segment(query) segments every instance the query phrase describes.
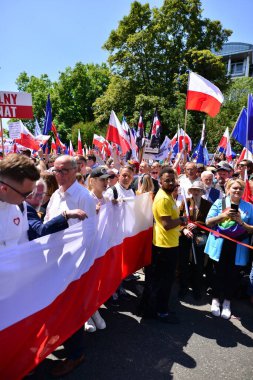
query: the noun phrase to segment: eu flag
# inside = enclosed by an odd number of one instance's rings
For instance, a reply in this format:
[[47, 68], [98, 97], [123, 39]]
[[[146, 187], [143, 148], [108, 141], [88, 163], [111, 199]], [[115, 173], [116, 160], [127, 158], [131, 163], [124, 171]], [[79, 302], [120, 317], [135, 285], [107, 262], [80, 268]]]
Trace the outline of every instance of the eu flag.
[[46, 107], [46, 113], [44, 122], [43, 135], [48, 135], [51, 130], [52, 124], [52, 110], [50, 98], [50, 94], [48, 94], [48, 97]]

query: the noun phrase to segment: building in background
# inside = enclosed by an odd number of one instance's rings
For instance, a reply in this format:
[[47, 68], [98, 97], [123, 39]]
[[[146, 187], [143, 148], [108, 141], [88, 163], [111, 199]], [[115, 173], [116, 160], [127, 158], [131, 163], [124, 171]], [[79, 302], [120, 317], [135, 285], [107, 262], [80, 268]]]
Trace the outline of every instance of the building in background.
[[231, 78], [244, 77], [253, 77], [253, 46], [252, 44], [237, 42], [224, 43], [222, 50], [216, 53], [217, 55], [222, 56], [223, 60], [227, 65], [227, 74], [231, 76]]

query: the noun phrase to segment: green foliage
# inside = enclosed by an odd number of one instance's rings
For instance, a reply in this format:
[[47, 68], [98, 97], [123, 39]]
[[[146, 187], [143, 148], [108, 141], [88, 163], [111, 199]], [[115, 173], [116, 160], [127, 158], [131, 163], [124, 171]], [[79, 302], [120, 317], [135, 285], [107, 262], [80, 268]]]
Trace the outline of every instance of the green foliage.
[[[115, 111], [120, 120], [125, 116], [129, 125], [136, 125], [139, 117], [139, 111], [142, 110], [147, 131], [150, 129], [154, 113], [157, 108], [163, 128], [163, 133], [171, 136], [176, 132], [178, 125], [184, 128], [185, 110], [185, 101], [189, 69], [196, 72], [216, 84], [222, 91], [226, 91], [226, 101], [220, 114], [215, 119], [207, 118], [208, 139], [213, 145], [217, 144], [226, 126], [232, 126], [240, 112], [239, 104], [245, 103], [241, 96], [248, 83], [235, 87], [235, 80], [231, 85], [231, 93], [229, 92], [230, 80], [226, 75], [225, 66], [220, 58], [211, 52], [219, 50], [231, 34], [230, 30], [223, 29], [219, 21], [202, 18], [201, 0], [164, 0], [162, 7], [150, 9], [149, 4], [142, 4], [137, 1], [132, 2], [129, 14], [123, 17], [117, 28], [111, 32], [103, 47], [109, 52], [109, 69], [105, 63], [100, 65], [77, 63], [74, 68], [68, 67], [60, 73], [58, 81], [52, 83], [45, 73], [38, 78], [21, 73], [17, 80], [18, 89], [32, 93], [35, 117], [42, 123], [48, 93], [50, 93], [54, 120], [63, 141], [77, 141], [77, 132], [80, 128], [84, 140], [91, 145], [93, 133], [104, 134], [107, 127], [111, 109]], [[187, 131], [195, 143], [199, 140], [203, 121], [205, 114], [193, 111], [188, 113], [187, 122]]]
[[[178, 124], [184, 125], [185, 94], [187, 87], [188, 73], [189, 69], [199, 73], [219, 86], [223, 91], [229, 84], [224, 65], [221, 58], [212, 53], [211, 49], [219, 50], [232, 32], [224, 29], [219, 21], [213, 21], [202, 17], [201, 2], [197, 0], [165, 0], [163, 5], [160, 9], [156, 8], [151, 9], [148, 3], [143, 5], [136, 1], [132, 3], [129, 15], [124, 17], [119, 23], [118, 28], [112, 31], [109, 37], [103, 46], [110, 54], [108, 61], [112, 70], [117, 76], [112, 78], [107, 90], [102, 97], [95, 102], [95, 116], [98, 123], [108, 120], [110, 109], [118, 110], [124, 113], [130, 111], [133, 116], [130, 122], [137, 123], [138, 113], [141, 108], [147, 121], [152, 119], [154, 111], [157, 107], [164, 129], [164, 133], [169, 134], [177, 129]], [[204, 116], [195, 112], [195, 116], [189, 115], [188, 120], [189, 131], [196, 135], [196, 126], [200, 124], [200, 131]]]
[[[253, 78], [242, 77], [244, 78], [238, 78], [233, 80], [224, 95], [225, 99], [224, 104], [222, 105], [220, 113], [214, 118], [208, 118], [207, 123], [207, 128], [208, 134], [212, 138], [210, 139], [212, 148], [215, 149], [221, 138], [224, 132], [226, 127], [229, 127], [230, 134], [243, 107], [247, 107], [248, 94], [253, 93]], [[232, 147], [238, 152], [240, 152], [242, 148], [241, 145], [232, 139]]]
[[77, 148], [78, 134], [78, 130], [80, 129], [82, 145], [86, 144], [88, 148], [89, 147], [92, 147], [93, 135], [96, 134], [105, 136], [106, 130], [106, 128], [102, 128], [98, 127], [96, 123], [92, 122], [80, 122], [72, 126], [71, 142], [72, 141], [74, 147]]
[[103, 125], [108, 124], [109, 117], [112, 109], [114, 110], [119, 118], [122, 118], [123, 115], [127, 116], [130, 115], [132, 116], [134, 107], [134, 96], [133, 98], [134, 89], [131, 85], [130, 81], [121, 77], [117, 75], [112, 75], [110, 83], [107, 89], [101, 97], [97, 98], [93, 105], [95, 120], [99, 125]]
[[55, 88], [55, 100], [58, 105], [58, 110], [57, 117], [58, 121], [64, 123], [66, 129], [69, 131], [74, 124], [81, 121], [85, 122], [94, 120], [92, 103], [96, 100], [96, 98], [102, 95], [106, 89], [109, 82], [110, 73], [105, 64], [100, 65], [88, 64], [85, 65], [78, 61], [73, 70], [68, 66], [65, 71], [61, 73]]
[[[16, 83], [18, 90], [21, 91], [27, 92], [32, 94], [33, 109], [34, 115], [37, 119], [41, 126], [43, 125], [45, 114], [46, 103], [48, 94], [53, 92], [55, 83], [51, 82], [47, 74], [43, 74], [38, 78], [34, 76], [29, 77], [26, 72], [22, 72], [17, 78]], [[30, 121], [25, 123], [28, 128], [34, 129], [34, 121]]]

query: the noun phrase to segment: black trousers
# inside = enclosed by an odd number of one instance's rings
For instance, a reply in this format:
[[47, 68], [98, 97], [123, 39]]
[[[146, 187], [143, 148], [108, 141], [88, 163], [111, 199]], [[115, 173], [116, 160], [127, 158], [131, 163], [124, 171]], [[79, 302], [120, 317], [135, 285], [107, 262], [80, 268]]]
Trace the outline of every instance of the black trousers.
[[152, 260], [151, 265], [145, 268], [145, 284], [143, 296], [142, 301], [142, 308], [144, 313], [152, 314], [157, 313], [168, 313], [168, 307], [171, 290], [174, 280], [178, 257], [178, 247], [168, 248], [164, 248], [158, 247], [153, 245], [152, 250]]
[[239, 283], [241, 266], [235, 265], [236, 243], [231, 242], [224, 238], [224, 241], [219, 261], [217, 262], [212, 260], [213, 267], [212, 282], [213, 293], [213, 298], [219, 298], [223, 297], [228, 300], [231, 300]]
[[178, 277], [179, 281], [180, 289], [187, 289], [190, 284], [195, 292], [200, 292], [203, 286], [203, 281], [204, 261], [205, 257], [204, 248], [206, 246], [195, 246], [196, 260], [196, 264], [194, 261], [193, 256], [190, 262], [190, 253], [192, 249], [192, 241], [193, 240], [181, 235], [180, 240], [179, 249], [178, 272]]
[[66, 340], [63, 344], [66, 354], [66, 358], [74, 360], [78, 358], [83, 354], [84, 350], [84, 331], [83, 326], [78, 330], [70, 337]]

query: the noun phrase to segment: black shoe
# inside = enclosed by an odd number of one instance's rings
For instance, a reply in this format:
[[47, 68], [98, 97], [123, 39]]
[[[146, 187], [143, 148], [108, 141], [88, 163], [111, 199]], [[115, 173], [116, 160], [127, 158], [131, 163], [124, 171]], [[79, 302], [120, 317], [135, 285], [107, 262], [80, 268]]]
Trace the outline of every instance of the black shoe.
[[168, 313], [168, 315], [164, 316], [158, 315], [157, 318], [160, 322], [168, 324], [179, 324], [180, 322], [179, 318], [174, 314], [172, 313]]

